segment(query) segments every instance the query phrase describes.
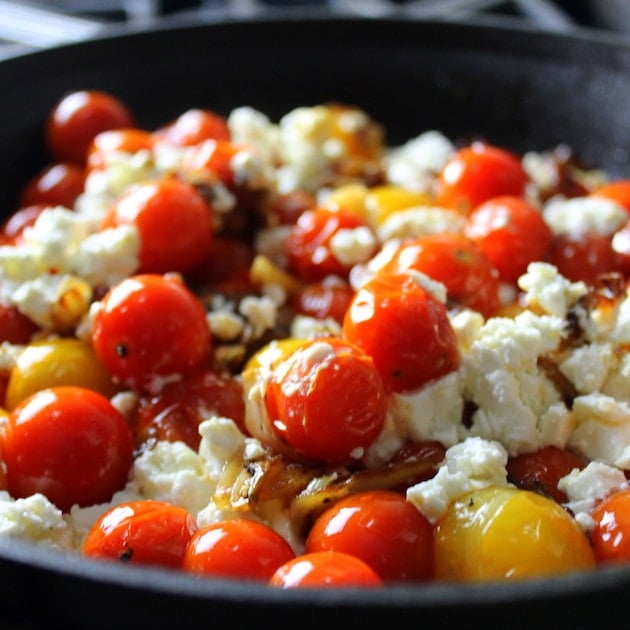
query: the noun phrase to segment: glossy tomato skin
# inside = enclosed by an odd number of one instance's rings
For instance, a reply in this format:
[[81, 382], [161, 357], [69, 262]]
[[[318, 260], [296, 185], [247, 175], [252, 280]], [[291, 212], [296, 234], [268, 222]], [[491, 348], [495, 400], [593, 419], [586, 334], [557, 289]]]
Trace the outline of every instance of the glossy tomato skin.
[[186, 547], [192, 536], [199, 528], [193, 515], [183, 508], [163, 501], [151, 500], [139, 500], [119, 504], [108, 510], [97, 519], [90, 529], [82, 544], [81, 552], [84, 556], [106, 560], [119, 561], [127, 563], [160, 566], [170, 568], [180, 568]]
[[213, 232], [213, 216], [212, 209], [195, 187], [185, 182], [170, 178], [164, 178], [159, 180], [144, 182], [132, 187], [118, 199], [103, 223], [104, 228], [127, 224], [136, 225], [140, 235], [140, 273], [164, 273], [171, 272], [188, 273], [196, 269], [207, 256], [212, 244]]
[[415, 389], [431, 380], [442, 376], [458, 368], [460, 359], [455, 335], [444, 304], [423, 287], [413, 273], [383, 273], [375, 276], [359, 289], [345, 316], [342, 329], [344, 338], [360, 347], [372, 357], [389, 393]]
[[399, 493], [382, 490], [360, 492], [340, 500], [317, 518], [306, 539], [306, 552], [313, 552], [329, 550], [344, 552], [359, 558], [375, 570], [384, 583], [425, 581], [431, 578], [433, 571], [433, 527], [421, 513]]
[[[301, 278], [310, 282], [321, 280], [327, 276], [334, 275], [346, 278], [353, 263], [340, 259], [332, 245], [334, 237], [341, 230], [352, 230], [360, 227], [372, 232], [366, 220], [358, 214], [342, 210], [335, 211], [324, 208], [315, 208], [303, 212], [291, 229], [287, 242], [287, 255], [289, 268]], [[365, 262], [376, 250], [376, 238], [373, 245], [365, 254]]]
[[179, 380], [203, 368], [210, 358], [212, 342], [204, 308], [198, 298], [177, 277], [152, 274], [139, 274], [125, 279], [110, 289], [103, 299], [94, 319], [92, 334], [92, 341], [97, 355], [118, 382], [134, 389], [151, 392], [160, 389], [164, 382]]
[[162, 140], [177, 146], [191, 146], [196, 145], [206, 140], [218, 140], [229, 141], [231, 136], [226, 119], [215, 112], [203, 109], [193, 108], [183, 113], [174, 120], [154, 132], [154, 137], [156, 141]]
[[384, 424], [387, 405], [387, 398], [383, 382], [371, 358], [355, 346], [337, 338], [324, 338], [305, 343], [289, 354], [287, 359], [276, 366], [265, 392], [265, 405], [273, 430], [298, 456], [309, 460], [339, 463], [349, 463], [361, 456], [363, 452], [378, 436]]
[[503, 148], [484, 142], [475, 142], [458, 150], [450, 159], [440, 175], [437, 185], [437, 204], [446, 207], [453, 208], [467, 214], [477, 206], [490, 198], [505, 195], [523, 196], [528, 178], [518, 156]]
[[45, 203], [37, 203], [31, 205], [21, 206], [9, 216], [2, 225], [2, 238], [7, 241], [7, 244], [15, 245], [22, 241], [22, 234], [25, 228], [33, 225], [39, 216], [49, 205]]
[[591, 515], [595, 523], [590, 535], [596, 559], [599, 564], [625, 562], [630, 561], [630, 489], [625, 488], [610, 495], [596, 505]]
[[499, 278], [497, 270], [476, 244], [465, 236], [461, 234], [438, 233], [418, 237], [402, 244], [382, 271], [397, 273], [412, 269], [419, 271], [444, 284], [448, 292], [448, 301], [454, 306], [466, 307], [477, 311], [488, 317], [496, 313], [500, 306], [499, 295]]
[[573, 452], [550, 445], [538, 450], [509, 457], [506, 468], [508, 475], [508, 480], [520, 488], [536, 492], [553, 499], [560, 504], [568, 501], [566, 494], [558, 488], [558, 481], [575, 469], [581, 470], [587, 464], [583, 459]]
[[286, 589], [293, 588], [336, 588], [349, 587], [370, 588], [383, 586], [383, 582], [374, 570], [362, 560], [354, 556], [338, 551], [322, 551], [303, 554], [279, 567], [269, 580], [269, 586]]
[[134, 445], [131, 431], [124, 417], [104, 396], [88, 389], [71, 386], [61, 386], [38, 391], [18, 405], [9, 415], [8, 419], [0, 428], [0, 439], [6, 471], [7, 486], [11, 495], [16, 498], [26, 497], [38, 492], [44, 494], [64, 512], [74, 505], [86, 506], [109, 501], [113, 493], [125, 487], [132, 462]]
[[275, 531], [263, 523], [246, 519], [235, 519], [212, 524], [198, 530], [189, 541], [183, 559], [182, 568], [196, 575], [233, 578], [262, 582], [266, 582], [278, 568], [295, 557], [295, 553], [287, 542]]
[[341, 325], [355, 293], [351, 286], [345, 282], [326, 283], [321, 281], [303, 285], [291, 299], [291, 306], [296, 313], [320, 319], [331, 318]]
[[626, 179], [607, 182], [597, 187], [590, 194], [592, 195], [606, 198], [615, 202], [622, 206], [630, 213], [630, 180]]
[[160, 440], [171, 441], [181, 441], [197, 452], [201, 440], [199, 425], [209, 414], [231, 418], [244, 432], [244, 401], [242, 384], [236, 377], [218, 374], [212, 371], [204, 370], [187, 378], [180, 382], [166, 385], [157, 395], [141, 397], [134, 426], [137, 445], [150, 447]]
[[61, 206], [72, 209], [77, 198], [83, 191], [85, 182], [85, 171], [83, 166], [66, 162], [57, 162], [48, 165], [31, 178], [26, 184], [20, 194], [19, 203], [20, 207], [42, 204], [50, 206]]
[[504, 282], [515, 284], [520, 276], [526, 272], [528, 263], [545, 259], [553, 240], [552, 231], [545, 222], [540, 211], [521, 197], [513, 196], [502, 196], [492, 198], [477, 206], [469, 216], [465, 231], [466, 236], [476, 243], [485, 256], [498, 271], [500, 277]]
[[96, 90], [80, 90], [66, 95], [54, 106], [46, 123], [45, 135], [48, 152], [53, 159], [59, 161], [67, 161], [81, 164], [85, 163], [89, 146], [96, 135], [106, 130], [130, 127], [134, 127], [134, 116], [128, 107], [118, 98], [108, 93]]
[[619, 272], [623, 271], [623, 258], [613, 249], [612, 236], [593, 233], [571, 235], [567, 234], [556, 235], [551, 246], [549, 254], [549, 260], [563, 276], [574, 282], [581, 281], [591, 284], [596, 283], [599, 275], [604, 273]]

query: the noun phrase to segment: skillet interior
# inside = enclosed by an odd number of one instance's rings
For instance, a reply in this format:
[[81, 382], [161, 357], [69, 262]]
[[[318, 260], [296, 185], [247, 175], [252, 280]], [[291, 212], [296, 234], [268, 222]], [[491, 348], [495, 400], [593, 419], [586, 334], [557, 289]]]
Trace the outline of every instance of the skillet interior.
[[[118, 33], [103, 39], [39, 52], [0, 62], [0, 174], [0, 207], [5, 214], [13, 208], [18, 189], [43, 161], [42, 122], [53, 103], [66, 91], [85, 88], [107, 89], [120, 96], [138, 113], [140, 125], [151, 128], [193, 106], [206, 107], [225, 113], [239, 105], [253, 105], [276, 119], [294, 107], [334, 100], [357, 104], [386, 126], [390, 144], [399, 143], [428, 128], [440, 129], [454, 139], [478, 135], [518, 151], [550, 148], [559, 142], [569, 143], [586, 163], [604, 166], [614, 175], [630, 175], [630, 109], [630, 48], [622, 40], [592, 35], [562, 36], [480, 23], [472, 25], [384, 20], [324, 18], [303, 21], [289, 19], [172, 26], [150, 31]], [[359, 622], [375, 623], [390, 617], [401, 623], [456, 621], [558, 627], [601, 621], [602, 607], [613, 604], [620, 615], [630, 581], [628, 570], [613, 570], [549, 581], [479, 587], [429, 586], [425, 588], [393, 588], [371, 593], [349, 591], [276, 592], [246, 584], [221, 583], [149, 570], [96, 564], [0, 540], [0, 605], [38, 623], [64, 623], [72, 627], [180, 627], [186, 624], [276, 624], [284, 620], [305, 627], [340, 627]]]

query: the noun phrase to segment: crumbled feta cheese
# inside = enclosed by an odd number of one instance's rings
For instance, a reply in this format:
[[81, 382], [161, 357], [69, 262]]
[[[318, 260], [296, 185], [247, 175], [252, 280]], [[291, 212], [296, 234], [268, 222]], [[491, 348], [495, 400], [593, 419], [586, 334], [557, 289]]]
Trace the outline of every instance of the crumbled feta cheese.
[[391, 239], [409, 239], [425, 235], [447, 232], [456, 233], [463, 233], [466, 219], [462, 214], [450, 209], [428, 206], [419, 206], [404, 209], [391, 213], [376, 228], [379, 240], [384, 243]]
[[582, 528], [588, 531], [592, 528], [594, 524], [591, 513], [597, 502], [614, 492], [628, 487], [628, 482], [623, 471], [601, 462], [592, 461], [583, 470], [575, 469], [558, 481], [558, 488], [567, 495], [568, 501], [564, 506], [574, 514], [575, 519]]
[[431, 523], [437, 522], [445, 512], [450, 503], [467, 492], [491, 486], [509, 486], [506, 469], [508, 454], [500, 443], [471, 437], [447, 449], [444, 460], [433, 478], [414, 485], [407, 490], [406, 497]]
[[606, 343], [595, 343], [574, 349], [565, 360], [559, 364], [560, 371], [573, 383], [579, 393], [585, 394], [601, 390], [609, 374], [616, 368], [618, 361], [612, 344]]
[[578, 235], [590, 232], [605, 235], [611, 235], [627, 222], [627, 212], [624, 207], [617, 203], [603, 197], [592, 196], [568, 198], [554, 198], [548, 201], [543, 208], [543, 217], [555, 235], [567, 234]]
[[330, 240], [329, 246], [331, 252], [336, 259], [343, 264], [349, 266], [362, 263], [367, 262], [376, 249], [377, 245], [377, 241], [375, 236], [371, 229], [367, 227], [358, 227], [353, 229], [341, 229], [335, 232]]

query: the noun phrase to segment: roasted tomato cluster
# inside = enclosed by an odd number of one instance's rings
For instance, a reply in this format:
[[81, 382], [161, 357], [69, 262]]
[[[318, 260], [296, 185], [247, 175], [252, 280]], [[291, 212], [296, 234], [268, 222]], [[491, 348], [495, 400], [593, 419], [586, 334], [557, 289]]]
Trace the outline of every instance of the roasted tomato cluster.
[[[592, 509], [577, 519], [564, 479], [598, 459], [569, 439], [571, 420], [564, 438], [501, 448], [503, 479], [482, 476], [487, 456], [467, 456], [468, 476], [450, 476], [451, 490], [416, 502], [410, 489], [446, 474], [447, 451], [481, 422], [482, 402], [461, 385], [462, 404], [456, 423], [447, 426], [447, 395], [422, 398], [429, 388], [470, 370], [466, 352], [475, 344], [454, 321], [485, 322], [514, 319], [526, 311], [546, 322], [543, 305], [527, 303], [519, 279], [538, 262], [556, 270], [568, 302], [561, 343], [533, 362], [569, 416], [581, 386], [558, 367], [571, 351], [586, 345], [584, 313], [602, 322], [623, 301], [630, 264], [630, 181], [610, 181], [559, 147], [537, 156], [536, 166], [506, 148], [481, 141], [435, 146], [430, 166], [417, 168], [413, 186], [395, 175], [410, 167], [386, 146], [385, 129], [356, 108], [337, 103], [296, 109], [278, 126], [245, 107], [229, 117], [207, 109], [190, 109], [156, 129], [142, 129], [130, 105], [105, 92], [77, 91], [56, 102], [42, 130], [50, 163], [26, 183], [0, 229], [0, 401], [0, 508], [11, 505], [25, 523], [45, 500], [53, 526], [30, 537], [102, 560], [155, 565], [198, 575], [253, 580], [279, 588], [356, 586], [375, 587], [402, 582], [510, 580], [561, 574], [630, 559], [630, 496], [622, 460], [609, 467], [623, 479], [591, 499]], [[422, 431], [423, 420], [436, 414], [445, 431]], [[583, 204], [544, 213], [553, 199]], [[486, 397], [499, 403], [505, 391], [497, 385]], [[551, 406], [540, 392], [537, 415]]]

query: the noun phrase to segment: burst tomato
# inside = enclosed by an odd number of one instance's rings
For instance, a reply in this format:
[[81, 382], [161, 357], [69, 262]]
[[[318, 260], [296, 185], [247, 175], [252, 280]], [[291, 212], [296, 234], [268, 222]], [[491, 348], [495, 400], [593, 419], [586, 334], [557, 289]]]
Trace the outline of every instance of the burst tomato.
[[387, 400], [382, 380], [371, 358], [353, 345], [340, 339], [324, 338], [301, 344], [282, 362], [276, 365], [265, 392], [265, 405], [272, 427], [284, 442], [301, 456], [311, 460], [342, 463], [358, 459], [379, 434], [385, 419]]
[[354, 296], [354, 289], [346, 282], [340, 282], [331, 283], [319, 282], [306, 284], [292, 297], [291, 306], [296, 313], [313, 317], [319, 319], [331, 318], [340, 324], [342, 323], [346, 312]]
[[372, 358], [388, 390], [396, 392], [415, 389], [431, 380], [443, 376], [459, 366], [459, 354], [456, 337], [451, 325], [446, 308], [435, 296], [423, 287], [413, 273], [378, 274], [364, 285], [356, 294], [346, 314], [343, 324], [343, 336], [349, 341], [359, 346]]

